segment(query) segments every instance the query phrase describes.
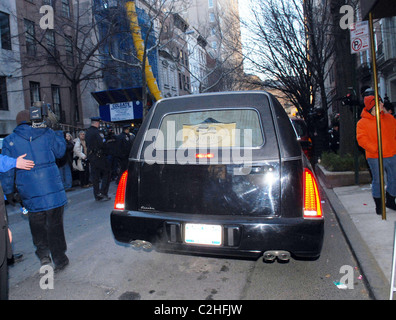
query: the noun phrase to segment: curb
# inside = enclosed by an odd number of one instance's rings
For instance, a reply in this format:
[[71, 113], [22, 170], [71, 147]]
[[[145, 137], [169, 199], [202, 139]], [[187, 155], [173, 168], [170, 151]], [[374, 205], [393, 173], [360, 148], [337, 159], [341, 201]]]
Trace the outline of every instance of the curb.
[[390, 283], [385, 276], [360, 233], [357, 229], [349, 214], [333, 190], [326, 187], [321, 179], [318, 178], [322, 191], [325, 193], [331, 207], [334, 211], [342, 231], [363, 275], [368, 287], [369, 293], [375, 300], [389, 300]]

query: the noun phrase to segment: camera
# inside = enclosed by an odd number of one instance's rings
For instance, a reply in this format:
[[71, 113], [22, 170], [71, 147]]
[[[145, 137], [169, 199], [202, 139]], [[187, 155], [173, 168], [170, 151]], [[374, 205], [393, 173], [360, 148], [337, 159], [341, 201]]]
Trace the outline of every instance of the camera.
[[52, 112], [50, 104], [47, 104], [43, 101], [38, 101], [33, 103], [33, 104], [34, 105], [29, 108], [30, 115], [30, 119], [32, 123], [32, 127], [38, 128], [47, 127], [53, 127], [57, 122], [56, 115]]

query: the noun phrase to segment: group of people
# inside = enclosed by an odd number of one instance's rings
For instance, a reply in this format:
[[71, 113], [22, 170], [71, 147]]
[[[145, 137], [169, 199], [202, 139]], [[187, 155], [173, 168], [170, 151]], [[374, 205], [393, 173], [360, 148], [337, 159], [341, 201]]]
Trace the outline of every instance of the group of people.
[[[75, 185], [74, 181], [78, 180], [81, 187], [86, 188], [93, 186], [95, 199], [104, 201], [112, 199], [108, 195], [108, 190], [111, 179], [118, 180], [122, 172], [126, 170], [128, 161], [128, 157], [134, 135], [130, 133], [130, 125], [125, 125], [122, 132], [116, 137], [111, 128], [100, 129], [100, 117], [95, 117], [91, 119], [91, 127], [86, 130], [79, 131], [77, 138], [73, 139], [73, 136], [68, 132], [64, 133], [66, 144], [66, 151], [64, 156], [60, 159], [56, 160], [66, 192], [73, 190]], [[98, 181], [101, 180], [102, 184], [99, 186]]]
[[78, 174], [78, 178], [81, 187], [85, 188], [90, 186], [89, 171], [89, 166], [87, 160], [87, 148], [85, 140], [85, 131], [80, 131], [77, 138], [73, 139], [73, 136], [68, 132], [64, 134], [66, 145], [66, 150], [64, 155], [61, 159], [56, 159], [56, 163], [60, 171], [61, 176], [65, 191], [69, 191], [73, 190], [73, 177], [75, 176], [74, 172]]
[[[99, 201], [110, 200], [108, 193], [110, 181], [111, 167], [109, 163], [108, 143], [99, 129], [101, 119], [97, 117], [91, 119], [91, 126], [85, 131], [79, 132], [78, 136], [74, 141], [71, 135], [47, 126], [33, 126], [30, 119], [30, 114], [28, 110], [19, 111], [16, 119], [17, 125], [13, 132], [3, 140], [2, 153], [0, 157], [0, 299], [7, 299], [7, 257], [10, 258], [12, 237], [7, 224], [7, 216], [4, 199], [11, 205], [21, 202], [28, 212], [29, 224], [34, 245], [41, 265], [48, 265], [53, 263], [55, 272], [62, 270], [70, 263], [66, 253], [67, 248], [63, 224], [64, 207], [67, 202], [66, 190], [72, 188], [72, 168], [75, 167], [80, 172], [79, 179], [82, 187], [89, 186], [91, 178], [95, 200]], [[122, 155], [129, 154], [133, 139], [126, 126], [123, 133], [119, 137], [120, 141], [118, 150], [129, 150], [121, 152]]]

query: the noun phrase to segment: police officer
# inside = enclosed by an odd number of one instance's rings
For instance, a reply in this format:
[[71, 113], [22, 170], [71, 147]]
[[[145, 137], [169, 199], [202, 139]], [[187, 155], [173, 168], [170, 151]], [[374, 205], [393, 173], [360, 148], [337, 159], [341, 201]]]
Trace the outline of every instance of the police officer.
[[99, 130], [101, 118], [99, 117], [91, 117], [91, 125], [86, 131], [86, 136], [85, 138], [87, 146], [88, 158], [91, 168], [91, 175], [92, 179], [94, 196], [96, 201], [107, 201], [111, 199], [108, 195], [108, 193], [111, 175], [111, 167], [106, 155], [105, 148], [105, 138], [101, 135]]
[[123, 128], [123, 132], [118, 135], [117, 138], [119, 154], [118, 155], [120, 163], [120, 174], [118, 178], [119, 179], [123, 172], [127, 170], [128, 163], [128, 159], [132, 144], [135, 137], [135, 135], [131, 134], [130, 131], [130, 126], [128, 125], [124, 125]]

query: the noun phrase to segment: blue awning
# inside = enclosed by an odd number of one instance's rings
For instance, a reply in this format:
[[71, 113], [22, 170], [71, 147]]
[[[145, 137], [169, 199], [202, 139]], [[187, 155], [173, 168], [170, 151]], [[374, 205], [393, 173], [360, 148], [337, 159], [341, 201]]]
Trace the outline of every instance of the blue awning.
[[103, 91], [95, 92], [91, 92], [92, 95], [99, 104], [100, 106], [104, 105], [117, 103], [121, 102], [138, 101], [142, 101], [142, 87], [133, 87], [129, 88], [112, 89]]
[[102, 119], [102, 120], [110, 122], [119, 121], [124, 121], [138, 119], [142, 119], [142, 115], [143, 113], [141, 99], [142, 101], [142, 87], [131, 87], [129, 88], [112, 89], [96, 92], [91, 92], [92, 95], [99, 104], [99, 113]]
[[143, 113], [142, 103], [139, 101], [131, 101], [127, 102], [123, 102], [111, 104], [103, 105], [99, 106], [99, 113], [102, 120], [109, 122], [129, 121], [131, 120], [142, 119]]

